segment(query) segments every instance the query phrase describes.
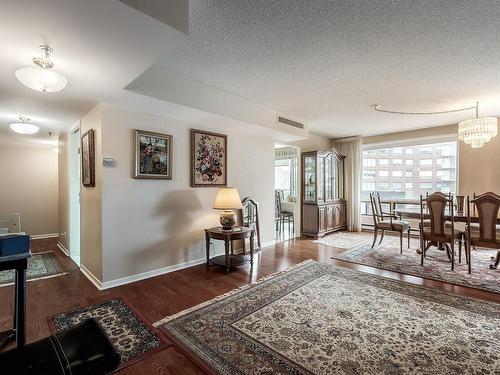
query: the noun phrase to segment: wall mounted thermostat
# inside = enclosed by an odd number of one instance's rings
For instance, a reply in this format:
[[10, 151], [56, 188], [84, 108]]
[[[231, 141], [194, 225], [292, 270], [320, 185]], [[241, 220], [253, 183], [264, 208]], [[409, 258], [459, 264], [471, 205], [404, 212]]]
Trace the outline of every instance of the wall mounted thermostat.
[[108, 167], [114, 167], [116, 163], [114, 158], [110, 157], [103, 157], [102, 160], [102, 165]]

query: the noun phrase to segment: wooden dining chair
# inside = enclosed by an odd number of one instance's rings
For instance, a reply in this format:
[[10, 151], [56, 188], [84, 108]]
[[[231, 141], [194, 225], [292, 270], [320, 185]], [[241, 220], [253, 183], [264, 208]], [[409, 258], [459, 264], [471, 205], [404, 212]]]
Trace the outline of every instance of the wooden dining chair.
[[[471, 249], [473, 246], [493, 249], [498, 249], [496, 257], [492, 257], [491, 269], [496, 269], [500, 261], [500, 225], [496, 225], [500, 206], [500, 196], [492, 192], [488, 192], [475, 197], [471, 200], [467, 196], [467, 215], [466, 238], [466, 250], [468, 262], [468, 272], [470, 275], [472, 266], [471, 255]], [[471, 223], [471, 202], [474, 207], [474, 212], [477, 212], [479, 224]]]
[[[436, 192], [424, 198], [423, 194], [420, 197], [420, 236], [421, 258], [421, 265], [423, 265], [427, 250], [432, 246], [437, 246], [441, 243], [451, 255], [451, 270], [454, 271], [454, 248], [455, 242], [459, 242], [459, 252], [461, 250], [463, 231], [455, 230], [454, 223], [453, 196], [444, 194], [439, 192]], [[424, 225], [424, 209], [428, 210], [430, 218], [430, 225]], [[450, 213], [451, 219], [447, 225], [445, 213], [447, 207]]]
[[381, 232], [381, 237], [379, 242], [379, 246], [384, 238], [385, 231], [394, 232], [398, 232], [400, 236], [400, 253], [402, 253], [403, 243], [403, 235], [406, 231], [408, 239], [408, 249], [410, 246], [410, 230], [411, 226], [410, 222], [402, 220], [398, 220], [398, 217], [393, 213], [389, 213], [383, 212], [381, 201], [379, 193], [375, 192], [370, 194], [370, 198], [374, 225], [374, 237], [372, 245], [372, 249], [375, 245], [379, 229]]

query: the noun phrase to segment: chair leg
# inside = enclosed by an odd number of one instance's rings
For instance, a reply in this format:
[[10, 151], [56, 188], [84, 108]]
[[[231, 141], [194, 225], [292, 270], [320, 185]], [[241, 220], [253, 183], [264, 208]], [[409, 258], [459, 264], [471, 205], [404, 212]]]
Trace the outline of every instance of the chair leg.
[[374, 230], [374, 237], [373, 242], [371, 247], [372, 249], [375, 245], [377, 238], [378, 230], [376, 227]]
[[496, 256], [497, 257], [492, 257], [493, 264], [490, 264], [489, 268], [495, 270], [493, 269], [497, 269], [498, 265], [500, 262], [500, 250], [498, 250]]
[[421, 232], [421, 238], [420, 242], [421, 248], [421, 264], [423, 267], [424, 261], [425, 249], [424, 244], [425, 246], [425, 239], [424, 241], [423, 236]]
[[400, 254], [402, 254], [403, 240], [403, 230], [401, 230], [400, 235]]
[[462, 248], [462, 241], [460, 238], [459, 243], [459, 264], [461, 264], [461, 260]]
[[452, 239], [451, 244], [451, 270], [454, 271], [454, 267], [455, 253], [454, 249], [455, 241], [456, 240]]
[[381, 232], [381, 237], [379, 242], [379, 246], [380, 245], [384, 237], [385, 232], [383, 229]]
[[468, 273], [471, 274], [471, 262], [472, 264], [471, 257], [471, 247], [470, 242], [467, 246], [468, 258]]
[[410, 249], [410, 227], [407, 232], [408, 242], [408, 249]]

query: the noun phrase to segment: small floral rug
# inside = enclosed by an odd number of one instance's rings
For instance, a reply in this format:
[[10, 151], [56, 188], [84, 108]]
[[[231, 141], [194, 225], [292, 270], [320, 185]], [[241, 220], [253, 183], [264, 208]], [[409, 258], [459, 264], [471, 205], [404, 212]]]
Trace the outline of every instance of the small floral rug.
[[286, 271], [255, 284], [246, 286], [156, 323], [161, 326], [176, 345], [192, 358], [208, 373], [227, 374], [454, 374], [460, 373], [491, 374], [500, 369], [500, 304], [481, 301], [395, 280], [312, 261], [307, 261]]
[[337, 232], [337, 233], [324, 237], [312, 242], [343, 249], [350, 249], [359, 247], [366, 244], [370, 243], [370, 238], [366, 236], [353, 235], [349, 232]]
[[[52, 251], [48, 251], [44, 252], [32, 253], [32, 256], [28, 259], [27, 278], [27, 282], [43, 279], [50, 278], [67, 274], [67, 272], [62, 272], [57, 262], [56, 261]], [[0, 287], [4, 286], [13, 285], [15, 280], [15, 270], [7, 270], [5, 271], [0, 271]]]
[[121, 363], [118, 369], [121, 369], [132, 364], [169, 346], [168, 342], [160, 332], [149, 324], [143, 317], [136, 312], [126, 302], [118, 298], [109, 300], [99, 304], [83, 307], [70, 312], [59, 314], [49, 319], [49, 323], [51, 330], [55, 333], [71, 327], [89, 318], [95, 318], [104, 330], [115, 349], [121, 355]]
[[372, 250], [371, 244], [351, 249], [340, 254], [333, 255], [332, 258], [351, 262], [420, 277], [493, 292], [500, 293], [500, 268], [495, 270], [490, 269], [491, 257], [496, 256], [496, 250], [480, 248], [472, 249], [472, 273], [468, 275], [468, 270], [465, 261], [465, 247], [462, 248], [462, 263], [458, 264], [458, 244], [455, 248], [455, 270], [451, 272], [451, 264], [445, 252], [432, 247], [427, 251], [427, 255], [424, 261], [424, 267], [420, 263], [420, 255], [416, 252], [419, 247], [419, 240], [412, 237], [409, 250], [406, 246], [406, 238], [404, 241], [403, 254], [400, 254], [399, 238], [391, 236], [386, 236], [380, 245], [376, 245]]

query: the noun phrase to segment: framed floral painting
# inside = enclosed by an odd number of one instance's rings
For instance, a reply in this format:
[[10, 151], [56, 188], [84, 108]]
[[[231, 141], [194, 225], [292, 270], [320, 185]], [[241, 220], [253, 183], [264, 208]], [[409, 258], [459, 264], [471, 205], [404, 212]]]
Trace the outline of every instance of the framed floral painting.
[[165, 134], [156, 133], [134, 129], [134, 178], [139, 179], [172, 179], [172, 136]]
[[94, 130], [90, 128], [81, 138], [81, 156], [82, 185], [85, 187], [95, 187], [95, 155], [94, 134]]
[[227, 182], [227, 135], [214, 133], [192, 129], [191, 132], [191, 187], [215, 187], [226, 186]]

